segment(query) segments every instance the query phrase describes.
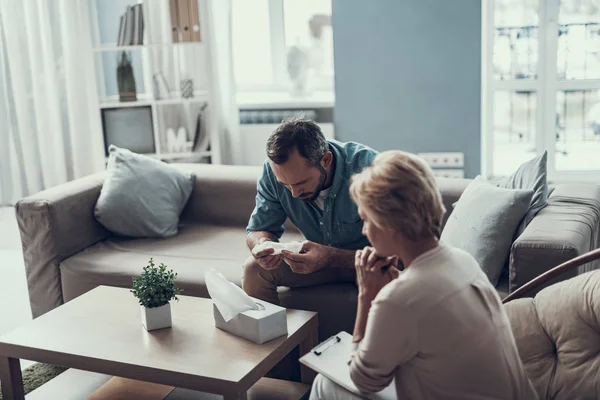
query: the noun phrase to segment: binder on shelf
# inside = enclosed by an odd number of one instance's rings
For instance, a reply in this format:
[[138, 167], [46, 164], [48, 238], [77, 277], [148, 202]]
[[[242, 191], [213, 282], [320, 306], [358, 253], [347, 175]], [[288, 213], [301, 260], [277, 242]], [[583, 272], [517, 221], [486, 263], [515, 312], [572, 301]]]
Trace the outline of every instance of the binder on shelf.
[[190, 9], [191, 31], [192, 41], [196, 42], [200, 42], [201, 40], [200, 21], [199, 17], [198, 0], [189, 0]]
[[139, 22], [139, 18], [140, 8], [136, 5], [132, 7], [133, 11], [133, 36], [132, 40], [131, 45], [139, 45], [138, 38]]
[[134, 27], [134, 39], [132, 44], [137, 45], [143, 45], [143, 31], [144, 27], [143, 12], [142, 4], [138, 4], [134, 6], [134, 16], [135, 20]]
[[133, 43], [134, 31], [133, 32], [134, 26], [134, 12], [133, 7], [129, 6], [127, 6], [126, 15], [126, 21], [125, 25], [126, 29], [125, 30], [126, 32], [124, 41], [124, 45], [130, 45]]
[[[346, 332], [341, 332], [336, 335], [319, 344], [308, 353], [300, 358], [300, 362], [315, 371], [323, 375], [352, 393], [360, 396], [361, 394], [354, 384], [350, 376], [349, 364], [352, 348], [352, 336]], [[366, 398], [377, 400], [396, 400], [396, 393], [394, 381], [381, 392], [370, 395]]]
[[123, 44], [124, 35], [125, 27], [125, 17], [123, 14], [120, 18], [119, 30], [118, 34], [117, 45], [119, 46]]
[[169, 0], [170, 14], [171, 25], [172, 43], [179, 43], [179, 36], [178, 13], [178, 0]]
[[144, 34], [145, 22], [144, 18], [143, 5], [141, 4], [139, 5], [140, 13], [140, 23], [139, 38], [139, 42], [140, 44], [144, 44]]
[[178, 26], [181, 34], [182, 42], [192, 42], [192, 34], [190, 12], [190, 0], [177, 0], [178, 22]]

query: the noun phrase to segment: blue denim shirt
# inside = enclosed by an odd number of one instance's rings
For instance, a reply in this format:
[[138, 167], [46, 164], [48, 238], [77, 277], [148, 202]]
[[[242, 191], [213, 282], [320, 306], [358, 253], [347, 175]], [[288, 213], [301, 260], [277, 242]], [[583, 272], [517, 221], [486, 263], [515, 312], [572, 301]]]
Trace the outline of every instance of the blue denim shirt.
[[343, 143], [335, 141], [329, 141], [330, 150], [334, 153], [336, 166], [332, 185], [324, 202], [323, 212], [312, 202], [294, 198], [289, 190], [278, 181], [267, 160], [264, 164], [263, 172], [258, 181], [257, 187], [256, 206], [250, 218], [247, 229], [248, 233], [259, 231], [268, 231], [279, 237], [283, 234], [284, 228], [283, 224], [288, 217], [308, 240], [324, 245], [351, 250], [361, 249], [370, 244], [362, 232], [363, 223], [359, 216], [357, 207], [350, 197], [349, 190], [351, 176], [359, 172], [365, 167], [370, 165], [377, 154], [375, 150], [354, 142]]

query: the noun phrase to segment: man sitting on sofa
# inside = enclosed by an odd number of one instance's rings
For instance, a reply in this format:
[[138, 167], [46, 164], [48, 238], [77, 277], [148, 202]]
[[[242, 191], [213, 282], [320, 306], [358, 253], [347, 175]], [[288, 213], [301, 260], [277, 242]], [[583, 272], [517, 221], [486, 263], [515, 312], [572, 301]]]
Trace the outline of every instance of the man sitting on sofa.
[[256, 205], [249, 221], [247, 243], [250, 250], [266, 241], [278, 241], [284, 231], [284, 223], [288, 217], [306, 238], [300, 254], [285, 251], [275, 256], [272, 249], [267, 249], [252, 255], [244, 264], [243, 288], [249, 295], [279, 305], [277, 286], [302, 287], [335, 282], [355, 282], [354, 259], [356, 251], [370, 244], [362, 232], [362, 222], [349, 193], [350, 177], [372, 163], [377, 152], [363, 145], [351, 142], [327, 141], [316, 123], [302, 119], [292, 119], [286, 121], [277, 128], [267, 142], [267, 160], [258, 183]]

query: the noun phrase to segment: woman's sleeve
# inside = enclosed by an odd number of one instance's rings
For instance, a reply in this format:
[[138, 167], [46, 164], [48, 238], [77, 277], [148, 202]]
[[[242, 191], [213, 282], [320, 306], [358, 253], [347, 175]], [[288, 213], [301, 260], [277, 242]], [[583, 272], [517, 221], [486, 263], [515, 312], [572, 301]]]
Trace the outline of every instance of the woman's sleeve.
[[414, 318], [404, 306], [395, 304], [386, 299], [373, 301], [367, 322], [365, 336], [358, 346], [352, 358], [350, 369], [351, 379], [359, 390], [364, 393], [372, 393], [381, 391], [389, 385], [393, 379], [397, 367], [413, 358], [417, 354], [418, 345]]

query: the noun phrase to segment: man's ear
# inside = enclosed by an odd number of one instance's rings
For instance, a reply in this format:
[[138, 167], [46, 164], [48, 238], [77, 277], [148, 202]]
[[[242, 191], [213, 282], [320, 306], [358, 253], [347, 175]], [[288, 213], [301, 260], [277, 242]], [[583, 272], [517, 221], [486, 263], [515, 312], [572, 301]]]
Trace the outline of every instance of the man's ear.
[[333, 155], [331, 151], [327, 151], [329, 152], [326, 152], [321, 161], [321, 163], [324, 168], [328, 168], [331, 164], [333, 159]]

